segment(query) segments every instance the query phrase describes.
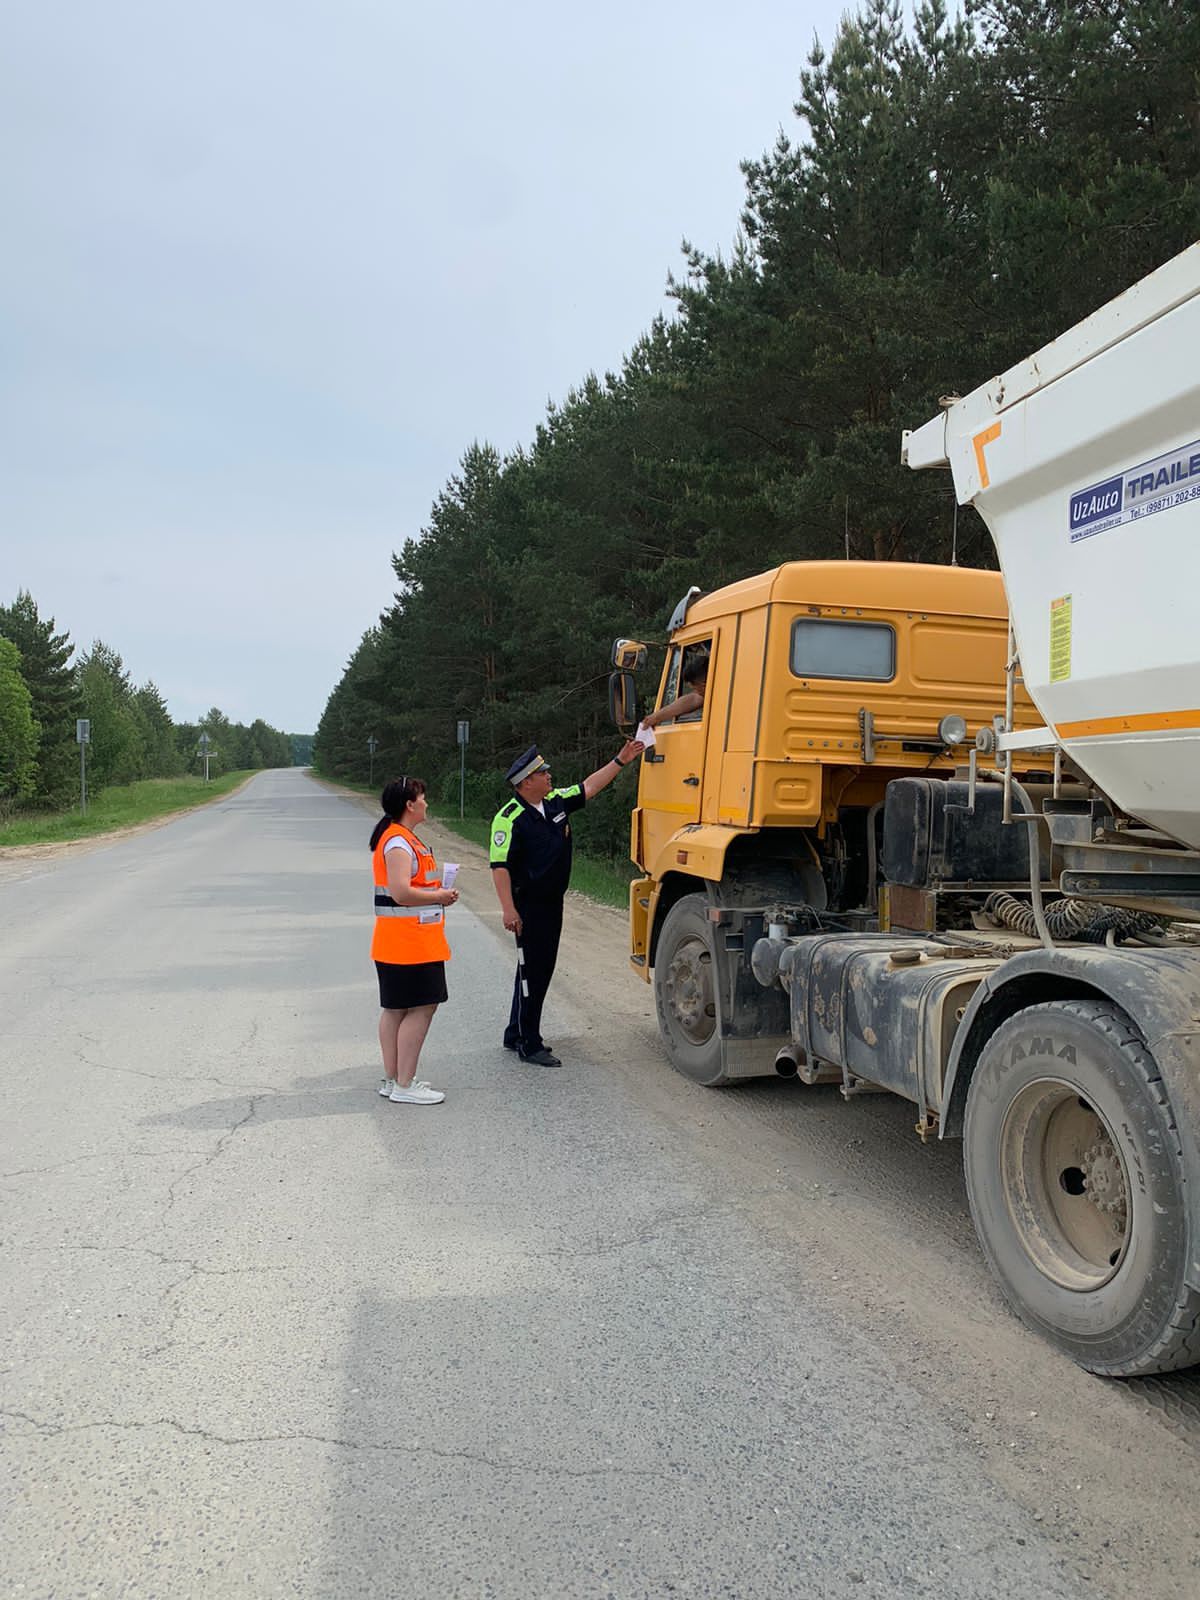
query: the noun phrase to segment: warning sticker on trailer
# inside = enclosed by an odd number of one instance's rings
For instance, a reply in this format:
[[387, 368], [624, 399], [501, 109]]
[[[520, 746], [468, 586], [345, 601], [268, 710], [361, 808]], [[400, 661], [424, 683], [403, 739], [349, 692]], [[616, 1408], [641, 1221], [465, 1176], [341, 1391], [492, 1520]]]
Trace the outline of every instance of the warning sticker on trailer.
[[1069, 504], [1070, 543], [1076, 543], [1108, 530], [1200, 498], [1200, 439], [1126, 470], [1121, 474], [1072, 493]]
[[1050, 600], [1050, 646], [1049, 657], [1051, 682], [1059, 682], [1071, 677], [1072, 596], [1069, 595]]

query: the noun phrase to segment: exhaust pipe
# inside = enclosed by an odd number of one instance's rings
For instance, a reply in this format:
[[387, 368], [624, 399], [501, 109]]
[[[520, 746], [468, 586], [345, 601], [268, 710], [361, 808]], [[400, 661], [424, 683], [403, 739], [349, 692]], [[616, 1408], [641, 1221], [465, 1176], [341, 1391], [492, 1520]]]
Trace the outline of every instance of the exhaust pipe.
[[841, 1067], [822, 1061], [811, 1061], [806, 1054], [795, 1042], [782, 1047], [778, 1052], [775, 1061], [775, 1072], [784, 1079], [798, 1077], [800, 1081], [809, 1086], [831, 1083], [840, 1083], [842, 1079]]

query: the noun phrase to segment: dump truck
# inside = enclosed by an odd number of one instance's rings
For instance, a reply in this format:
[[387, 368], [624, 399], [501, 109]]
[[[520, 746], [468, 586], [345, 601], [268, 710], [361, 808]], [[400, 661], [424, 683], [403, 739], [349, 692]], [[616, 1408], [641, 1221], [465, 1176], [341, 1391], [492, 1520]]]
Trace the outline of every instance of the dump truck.
[[[976, 507], [994, 540], [1001, 572], [862, 562], [795, 562], [705, 596], [690, 590], [671, 619], [656, 705], [673, 703], [697, 651], [708, 657], [702, 703], [654, 729], [631, 822], [630, 955], [635, 972], [653, 985], [661, 1037], [675, 1068], [710, 1087], [773, 1070], [803, 1086], [835, 1083], [844, 1097], [889, 1090], [913, 1103], [918, 1137], [962, 1140], [968, 1200], [980, 1244], [1004, 1294], [1020, 1318], [1088, 1370], [1110, 1377], [1162, 1372], [1200, 1362], [1200, 448], [1200, 245], [1194, 246], [1033, 356], [904, 435], [901, 458], [911, 469], [950, 469], [958, 502]], [[636, 679], [648, 646], [617, 640], [609, 703], [620, 726], [637, 722]]]

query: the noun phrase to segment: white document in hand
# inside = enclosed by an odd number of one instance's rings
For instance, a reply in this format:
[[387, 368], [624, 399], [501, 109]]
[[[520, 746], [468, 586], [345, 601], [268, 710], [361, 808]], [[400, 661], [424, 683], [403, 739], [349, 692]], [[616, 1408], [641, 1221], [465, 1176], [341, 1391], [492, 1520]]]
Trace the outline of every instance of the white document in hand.
[[653, 727], [647, 728], [643, 722], [638, 727], [634, 735], [634, 740], [643, 744], [646, 750], [655, 746], [655, 731]]

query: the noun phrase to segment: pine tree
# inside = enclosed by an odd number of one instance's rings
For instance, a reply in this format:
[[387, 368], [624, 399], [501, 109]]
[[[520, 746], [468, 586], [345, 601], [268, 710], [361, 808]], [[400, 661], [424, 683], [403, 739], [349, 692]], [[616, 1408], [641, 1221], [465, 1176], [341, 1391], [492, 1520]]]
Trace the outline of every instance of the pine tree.
[[327, 704], [312, 747], [319, 769], [365, 780], [368, 735], [381, 740], [375, 774], [411, 770], [457, 793], [456, 718], [471, 717], [469, 764], [481, 794], [531, 738], [544, 742], [566, 772], [585, 771], [609, 739], [599, 678], [614, 634], [658, 635], [671, 606], [692, 582], [709, 590], [793, 558], [948, 559], [955, 526], [959, 560], [991, 564], [992, 544], [975, 513], [956, 514], [949, 475], [906, 472], [898, 462], [900, 432], [933, 417], [943, 394], [970, 391], [1078, 319], [1200, 234], [1200, 30], [1177, 0], [968, 0], [965, 19], [950, 19], [946, 0], [918, 0], [906, 31], [899, 0], [865, 0], [801, 74], [798, 133], [747, 164], [742, 233], [728, 257], [685, 248], [685, 270], [669, 284], [678, 315], [656, 320], [615, 374], [590, 375], [549, 411], [530, 444], [502, 460], [488, 445], [473, 445], [432, 509], [428, 525], [393, 558], [400, 591], [377, 627], [364, 636]]
[[982, 175], [998, 323], [1008, 332], [1008, 360], [1020, 359], [1194, 241], [1200, 229], [1200, 37], [1195, 8], [1170, 0], [971, 0], [982, 38], [975, 111], [988, 128], [994, 149]]
[[[404, 731], [405, 722], [401, 696], [388, 695], [381, 660], [382, 626], [367, 630], [347, 664], [343, 676], [328, 700], [312, 742], [312, 761], [321, 773], [364, 783], [372, 773], [378, 783], [414, 765], [411, 734]], [[373, 761], [370, 756], [367, 741], [372, 738], [378, 741]]]
[[152, 681], [147, 681], [132, 697], [133, 709], [140, 722], [143, 751], [143, 777], [162, 778], [177, 775], [183, 768], [175, 743], [175, 728], [162, 695]]
[[818, 44], [811, 54], [796, 108], [806, 134], [797, 146], [783, 137], [762, 160], [746, 163], [747, 202], [743, 220], [747, 248], [731, 265], [692, 254], [687, 283], [675, 286], [684, 315], [705, 340], [699, 389], [726, 413], [725, 429], [740, 455], [739, 470], [772, 557], [853, 555], [884, 559], [945, 559], [953, 513], [945, 484], [898, 470], [898, 440], [903, 427], [935, 405], [938, 389], [961, 375], [962, 333], [946, 312], [946, 262], [971, 261], [970, 229], [946, 202], [944, 171], [955, 159], [952, 86], [968, 75], [969, 32], [949, 23], [940, 3], [923, 7], [914, 37], [904, 36], [898, 0], [868, 0], [857, 16], [845, 19], [828, 57]]
[[21, 656], [15, 644], [6, 638], [0, 638], [0, 801], [23, 802], [33, 797], [36, 785], [39, 726], [34, 716], [32, 696], [21, 672]]
[[[199, 725], [199, 732], [209, 737], [208, 764], [209, 777], [214, 777], [237, 768], [237, 737], [231, 720], [218, 708], [214, 706], [202, 718]], [[204, 768], [203, 756], [197, 752], [193, 757], [193, 770], [203, 772]]]
[[33, 802], [39, 805], [67, 805], [78, 792], [78, 754], [75, 738], [75, 720], [82, 714], [75, 675], [69, 663], [74, 650], [67, 633], [55, 634], [54, 618], [42, 619], [31, 593], [21, 590], [11, 606], [0, 607], [0, 636], [14, 643], [20, 654], [22, 675], [31, 696], [34, 717], [41, 729]]
[[88, 754], [89, 782], [97, 791], [103, 786], [128, 784], [143, 775], [145, 756], [144, 736], [140, 717], [135, 709], [132, 682], [119, 653], [97, 639], [90, 650], [80, 656], [77, 667], [77, 677], [84, 715], [91, 720], [91, 736]]

